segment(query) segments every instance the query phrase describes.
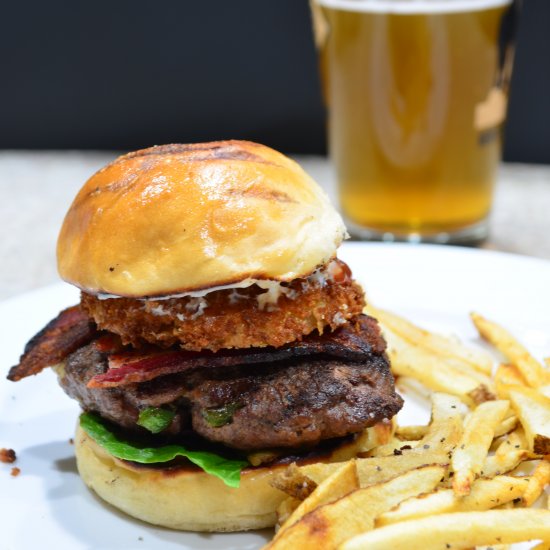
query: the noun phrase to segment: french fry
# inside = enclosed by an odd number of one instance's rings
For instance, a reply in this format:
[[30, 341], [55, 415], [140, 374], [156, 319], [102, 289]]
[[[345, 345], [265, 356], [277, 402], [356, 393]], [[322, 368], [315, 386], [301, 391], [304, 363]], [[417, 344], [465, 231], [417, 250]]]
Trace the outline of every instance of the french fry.
[[377, 457], [389, 456], [393, 454], [400, 455], [404, 453], [409, 456], [411, 450], [422, 453], [434, 449], [439, 449], [445, 451], [451, 451], [457, 444], [463, 431], [461, 408], [460, 400], [447, 394], [435, 393], [432, 396], [432, 412], [430, 424], [425, 428], [423, 437], [419, 441], [405, 443], [396, 439], [391, 443], [373, 450], [370, 456]]
[[363, 432], [356, 440], [356, 453], [359, 454], [368, 452], [372, 449], [389, 443], [392, 439], [396, 427], [395, 422], [389, 421], [385, 422], [379, 422], [372, 427], [365, 430]]
[[[433, 393], [432, 398], [432, 410], [430, 423], [424, 436], [413, 449], [403, 450], [401, 455], [357, 459], [356, 464], [361, 488], [376, 483], [380, 483], [414, 468], [427, 464], [435, 464], [448, 465], [450, 461], [450, 453], [456, 446], [462, 435], [463, 430], [461, 409], [462, 405], [460, 399], [444, 393]], [[282, 473], [274, 476], [273, 485], [291, 496], [296, 497], [296, 493], [303, 491], [303, 487], [310, 487], [314, 488], [338, 469], [341, 465], [333, 463], [316, 463], [298, 467], [294, 465], [288, 468]]]
[[550, 462], [543, 460], [537, 465], [531, 476], [528, 483], [522, 498], [523, 504], [524, 506], [529, 507], [540, 497], [544, 490], [546, 485], [550, 483]]
[[490, 478], [513, 471], [524, 461], [529, 459], [531, 456], [529, 451], [525, 449], [514, 449], [507, 454], [488, 456], [480, 473], [481, 476]]
[[496, 455], [502, 455], [510, 453], [515, 449], [527, 449], [527, 444], [521, 427], [510, 432], [504, 437], [497, 437], [496, 432], [495, 433], [495, 438], [492, 443], [490, 448], [490, 452]]
[[395, 419], [389, 420], [383, 419], [372, 426], [365, 429], [352, 440], [346, 444], [338, 446], [335, 450], [331, 452], [327, 461], [337, 463], [344, 462], [368, 452], [372, 449], [386, 444], [392, 440], [395, 429]]
[[373, 312], [374, 316], [381, 322], [403, 338], [434, 353], [453, 360], [455, 365], [460, 369], [461, 366], [467, 366], [487, 375], [490, 375], [492, 371], [493, 361], [490, 355], [483, 351], [466, 347], [455, 339], [436, 334], [423, 329], [415, 325], [409, 321], [399, 316], [384, 310], [374, 309]]
[[344, 445], [338, 446], [330, 455], [328, 462], [337, 463], [344, 462], [361, 455], [376, 447], [384, 445], [391, 441], [395, 429], [395, 425], [394, 421], [383, 420], [364, 430], [352, 441]]
[[405, 499], [426, 492], [433, 490], [445, 473], [445, 468], [438, 466], [426, 466], [408, 472], [389, 481], [357, 490], [331, 503], [317, 508], [283, 531], [267, 548], [273, 550], [291, 549], [310, 550], [328, 550], [337, 548], [341, 543], [352, 536], [373, 528], [375, 517]]
[[[520, 424], [516, 429], [509, 433], [506, 439], [511, 447], [518, 449], [528, 449], [528, 442], [523, 428]], [[509, 451], [504, 446], [496, 452], [498, 453], [503, 452], [508, 452]]]
[[496, 395], [493, 389], [484, 384], [479, 384], [475, 389], [468, 393], [468, 397], [472, 400], [475, 405], [488, 401], [497, 399]]
[[417, 441], [424, 437], [428, 430], [428, 425], [410, 425], [408, 426], [398, 426], [396, 429], [396, 436], [404, 441]]
[[522, 428], [518, 428], [509, 434], [504, 441], [501, 442], [494, 455], [487, 458], [480, 473], [482, 477], [492, 478], [492, 477], [510, 472], [517, 468], [523, 461], [533, 458], [531, 452], [527, 450], [527, 445]]
[[536, 387], [544, 384], [550, 382], [550, 378], [548, 372], [528, 351], [519, 341], [500, 325], [487, 319], [476, 313], [471, 313], [471, 318], [478, 331], [482, 337], [493, 345], [515, 365], [516, 365], [524, 378], [531, 387]]
[[531, 549], [532, 550], [550, 550], [550, 542], [541, 542]]
[[[309, 476], [305, 475], [302, 468], [297, 466], [296, 463], [291, 463], [284, 471], [273, 476], [270, 483], [273, 487], [284, 492], [291, 497], [303, 501], [317, 488], [319, 482], [315, 481]], [[326, 467], [329, 471], [325, 477], [328, 477], [339, 469], [341, 465], [340, 463], [319, 463], [314, 465], [319, 466]]]
[[382, 526], [401, 521], [411, 520], [429, 515], [454, 512], [487, 510], [521, 497], [526, 489], [527, 485], [523, 479], [510, 476], [498, 476], [492, 479], [478, 479], [472, 486], [470, 494], [464, 497], [459, 497], [450, 489], [439, 490], [435, 492], [406, 500], [393, 509], [379, 516], [376, 521], [376, 526]]
[[528, 385], [525, 379], [515, 365], [507, 364], [500, 364], [497, 368], [495, 375], [495, 379], [496, 391], [499, 399], [509, 399], [509, 394], [510, 386], [526, 386]]
[[[391, 438], [395, 427], [392, 421], [380, 422], [365, 430], [352, 442], [347, 445], [341, 446], [331, 454], [327, 463], [315, 463], [317, 478], [319, 483], [337, 471], [343, 463], [377, 446], [386, 444]], [[286, 469], [274, 476], [270, 482], [273, 486], [292, 497], [301, 501], [308, 497], [317, 488], [317, 482], [303, 474], [302, 467], [292, 464]], [[416, 462], [412, 468], [428, 463], [434, 463], [438, 460], [422, 462]], [[402, 473], [407, 470], [401, 469], [393, 475]]]
[[[391, 441], [396, 427], [394, 420], [384, 419], [365, 429], [352, 440], [345, 444], [337, 446], [327, 457], [327, 462], [331, 462], [338, 463], [347, 461], [369, 451], [374, 448], [387, 444]], [[261, 451], [247, 455], [247, 459], [252, 465], [257, 466], [263, 463], [268, 462], [284, 454], [283, 451]]]
[[[497, 456], [503, 456], [510, 453], [515, 449], [526, 449], [527, 447], [526, 441], [522, 432], [521, 427], [508, 434], [505, 438], [501, 438], [498, 443], [495, 454]], [[497, 442], [495, 440], [493, 443]]]
[[472, 484], [475, 478], [480, 472], [486, 459], [496, 429], [504, 417], [509, 407], [509, 401], [502, 400], [500, 401], [489, 401], [478, 406], [465, 420], [463, 436], [453, 454], [451, 463], [454, 472], [453, 483], [453, 491], [460, 496], [468, 495]]
[[356, 469], [355, 460], [351, 460], [343, 464], [330, 476], [319, 485], [308, 498], [301, 502], [284, 523], [278, 532], [275, 538], [279, 537], [284, 530], [295, 523], [305, 515], [320, 506], [334, 501], [355, 490], [359, 489], [359, 482]]
[[529, 449], [533, 451], [537, 454], [544, 455], [550, 454], [550, 399], [530, 388], [516, 386], [511, 389], [509, 393], [512, 405], [516, 412], [525, 431], [525, 434], [529, 445]]
[[369, 457], [378, 457], [389, 456], [393, 454], [401, 454], [401, 451], [404, 450], [410, 449], [418, 445], [419, 441], [413, 442], [412, 441], [404, 442], [398, 438], [394, 438], [391, 442], [381, 446], [373, 448], [366, 456]]
[[[514, 410], [511, 407], [501, 422], [496, 428], [493, 441], [490, 448], [490, 451], [494, 451], [503, 441], [507, 441], [511, 438], [502, 436], [510, 436], [514, 431], [514, 439], [522, 429], [519, 420], [515, 414]], [[526, 449], [526, 444], [521, 447]], [[523, 437], [521, 441], [526, 441]]]
[[[492, 360], [482, 352], [472, 352], [453, 339], [430, 333], [391, 313], [377, 311], [395, 373], [411, 381], [411, 387], [422, 395], [432, 389], [432, 413], [429, 425], [400, 426], [387, 422], [365, 431], [326, 464], [293, 465], [274, 477], [273, 485], [291, 495], [278, 509], [280, 530], [269, 547], [277, 550], [333, 548], [405, 548], [413, 550], [448, 549], [509, 550], [509, 544], [539, 538], [550, 539], [550, 511], [528, 509], [543, 493], [550, 480], [550, 372], [530, 355], [523, 345], [502, 327], [476, 314], [471, 317], [481, 335], [507, 357], [509, 363], [499, 365], [491, 379]], [[550, 550], [550, 544], [540, 543], [537, 550]], [[526, 469], [524, 461], [539, 461]], [[466, 404], [473, 408], [465, 418]], [[550, 369], [550, 357], [544, 362]], [[503, 475], [517, 469], [515, 475]], [[453, 473], [445, 474], [450, 465]]]
[[341, 546], [341, 550], [387, 550], [393, 548], [405, 548], [409, 550], [436, 550], [468, 548], [474, 546], [481, 545], [522, 542], [533, 539], [550, 540], [550, 511], [537, 509], [515, 509], [511, 510], [492, 510], [481, 512], [462, 512], [425, 517], [420, 519], [397, 523], [373, 530], [350, 539]]
[[460, 440], [463, 433], [463, 420], [461, 410], [461, 403], [455, 396], [437, 392], [432, 395], [431, 420], [426, 434], [420, 441], [418, 445], [418, 449], [442, 448], [447, 451], [453, 450]]
[[416, 433], [418, 440], [405, 442], [394, 439], [390, 444], [373, 449], [371, 456], [386, 456], [413, 448], [423, 451], [435, 448], [451, 451], [456, 446], [463, 432], [462, 413], [462, 405], [460, 399], [448, 394], [437, 392], [432, 394], [432, 410], [430, 424], [426, 426], [416, 426], [400, 428], [401, 433], [407, 433], [407, 428], [411, 428], [409, 434]]
[[444, 360], [447, 365], [452, 368], [457, 370], [457, 372], [467, 375], [477, 380], [479, 384], [485, 387], [493, 396], [491, 399], [495, 399], [495, 391], [496, 391], [493, 380], [490, 376], [484, 373], [480, 372], [476, 370], [468, 364], [458, 364], [455, 360], [446, 358]]
[[459, 397], [466, 403], [470, 405], [475, 404], [481, 399], [494, 399], [494, 396], [489, 388], [482, 384], [474, 377], [464, 374], [448, 365], [442, 358], [420, 347], [410, 343], [383, 325], [381, 325], [384, 336], [388, 344], [388, 353], [390, 357], [392, 370], [396, 375], [414, 378], [432, 390], [448, 393]]
[[519, 421], [516, 415], [513, 414], [505, 418], [504, 418], [497, 428], [495, 430], [494, 437], [499, 437], [507, 434], [513, 431], [517, 426]]
[[[357, 459], [356, 464], [360, 486], [365, 487], [374, 484], [381, 483], [427, 464], [437, 464], [445, 466], [450, 464], [449, 453], [441, 449], [420, 450], [414, 449], [410, 451], [404, 451], [402, 455], [395, 455], [384, 457]], [[298, 468], [301, 475], [310, 480], [313, 485], [319, 484], [338, 469], [339, 464], [333, 463], [317, 463], [309, 465], [305, 465]], [[292, 494], [281, 484], [275, 485], [288, 494]]]
[[277, 516], [277, 522], [275, 526], [276, 531], [281, 528], [288, 519], [296, 509], [303, 501], [289, 496], [289, 497], [282, 501], [278, 508], [276, 512]]

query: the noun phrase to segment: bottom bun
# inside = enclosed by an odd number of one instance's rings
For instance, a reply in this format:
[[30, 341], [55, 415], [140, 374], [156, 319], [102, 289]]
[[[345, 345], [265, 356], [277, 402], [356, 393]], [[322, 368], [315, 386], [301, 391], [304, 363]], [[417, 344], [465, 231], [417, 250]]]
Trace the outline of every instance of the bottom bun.
[[[122, 461], [110, 455], [98, 445], [78, 425], [75, 440], [75, 447], [78, 470], [85, 484], [107, 502], [131, 516], [152, 524], [179, 530], [217, 532], [242, 531], [274, 526], [277, 520], [276, 509], [288, 496], [268, 483], [276, 472], [284, 470], [289, 464], [247, 468], [242, 471], [239, 489], [228, 487], [217, 477], [210, 475], [195, 467], [156, 468]], [[319, 462], [337, 462], [352, 458], [358, 450], [355, 442], [344, 444], [329, 454], [317, 457]], [[316, 461], [309, 458], [303, 462], [310, 463]], [[379, 425], [367, 430], [376, 429]]]

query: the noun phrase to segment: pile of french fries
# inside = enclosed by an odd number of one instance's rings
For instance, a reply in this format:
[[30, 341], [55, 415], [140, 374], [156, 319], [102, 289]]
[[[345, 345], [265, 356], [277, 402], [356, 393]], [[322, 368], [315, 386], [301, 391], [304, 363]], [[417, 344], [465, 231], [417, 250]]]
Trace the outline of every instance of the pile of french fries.
[[274, 485], [289, 495], [278, 510], [278, 527], [275, 537], [267, 546], [270, 550], [313, 549], [317, 550], [398, 549], [417, 550], [475, 548], [503, 549], [516, 542], [535, 541], [536, 550], [550, 550], [550, 510], [545, 488], [550, 482], [550, 359], [545, 360], [546, 366], [535, 359], [520, 342], [502, 327], [478, 314], [470, 315], [480, 335], [506, 358], [506, 362], [495, 366], [491, 355], [478, 349], [470, 349], [454, 339], [428, 332], [389, 312], [369, 309], [370, 313], [379, 319], [386, 340], [394, 374], [400, 378], [414, 379], [431, 391], [431, 420], [426, 426], [398, 426], [395, 422], [374, 426], [358, 438], [357, 458], [330, 464], [292, 465], [274, 479]]

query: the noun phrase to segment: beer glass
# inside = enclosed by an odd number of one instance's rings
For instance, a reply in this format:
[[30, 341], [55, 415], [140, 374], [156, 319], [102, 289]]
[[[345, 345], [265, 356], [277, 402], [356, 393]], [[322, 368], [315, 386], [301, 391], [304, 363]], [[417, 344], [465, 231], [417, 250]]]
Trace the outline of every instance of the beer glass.
[[487, 222], [501, 147], [501, 130], [505, 117], [513, 57], [513, 18], [518, 6], [510, 0], [318, 0], [312, 7], [329, 123], [329, 150], [336, 169], [340, 205], [350, 231], [355, 237], [382, 240], [470, 243], [482, 241], [487, 235]]

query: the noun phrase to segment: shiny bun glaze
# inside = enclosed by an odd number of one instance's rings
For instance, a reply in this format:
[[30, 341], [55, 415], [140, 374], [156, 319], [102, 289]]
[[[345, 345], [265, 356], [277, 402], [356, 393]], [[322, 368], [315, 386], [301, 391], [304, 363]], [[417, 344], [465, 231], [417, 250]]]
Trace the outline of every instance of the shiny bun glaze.
[[133, 297], [163, 296], [236, 283], [249, 279], [288, 281], [307, 275], [332, 258], [345, 235], [345, 227], [323, 191], [294, 161], [268, 147], [246, 141], [222, 141], [202, 144], [184, 145], [176, 144], [149, 148], [122, 156], [92, 176], [78, 194], [65, 218], [58, 242], [58, 267], [62, 278], [89, 293]]

